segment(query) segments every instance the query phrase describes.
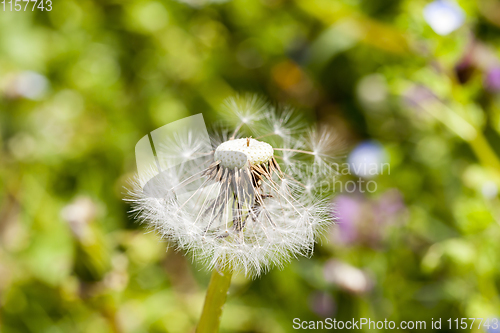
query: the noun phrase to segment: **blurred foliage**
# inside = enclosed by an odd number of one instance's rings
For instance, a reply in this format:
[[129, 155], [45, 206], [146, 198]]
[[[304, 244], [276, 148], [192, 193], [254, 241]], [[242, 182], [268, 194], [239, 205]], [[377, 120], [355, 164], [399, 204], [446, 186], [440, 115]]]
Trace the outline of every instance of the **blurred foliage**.
[[[428, 0], [238, 0], [78, 1], [53, 1], [53, 11], [0, 12], [0, 332], [190, 332], [196, 326], [210, 274], [135, 223], [122, 200], [126, 183], [135, 170], [134, 144], [149, 131], [182, 117], [202, 112], [209, 125], [221, 117], [216, 111], [223, 99], [237, 92], [257, 92], [278, 103], [293, 105], [311, 121], [331, 124], [349, 148], [369, 139], [381, 143], [391, 170], [376, 177], [376, 192], [340, 193], [336, 200], [341, 223], [329, 231], [311, 259], [300, 259], [255, 281], [236, 276], [222, 320], [221, 332], [292, 332], [292, 319], [317, 320], [331, 316], [341, 320], [363, 317], [398, 321], [500, 316], [500, 204], [498, 194], [500, 183], [500, 49], [500, 6], [493, 0], [459, 0], [466, 21], [447, 36], [435, 33], [422, 14]], [[351, 174], [344, 181], [357, 179]]]

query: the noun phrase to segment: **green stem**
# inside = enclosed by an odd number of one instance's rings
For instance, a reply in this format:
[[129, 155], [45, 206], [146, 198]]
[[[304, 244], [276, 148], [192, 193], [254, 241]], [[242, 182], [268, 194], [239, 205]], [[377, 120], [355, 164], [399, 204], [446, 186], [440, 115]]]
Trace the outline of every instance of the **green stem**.
[[492, 169], [492, 170], [500, 175], [500, 159], [497, 157], [495, 152], [485, 137], [482, 133], [478, 133], [478, 135], [474, 139], [469, 142], [479, 161], [485, 166]]
[[205, 300], [200, 320], [195, 333], [215, 333], [219, 331], [219, 325], [222, 312], [227, 296], [228, 291], [231, 281], [232, 273], [226, 270], [220, 270], [216, 267], [212, 273]]
[[481, 164], [498, 176], [500, 176], [500, 160], [482, 132], [481, 129], [477, 129], [465, 119], [446, 105], [440, 102], [432, 102], [424, 105], [427, 111], [445, 125], [447, 126], [456, 134], [469, 144]]

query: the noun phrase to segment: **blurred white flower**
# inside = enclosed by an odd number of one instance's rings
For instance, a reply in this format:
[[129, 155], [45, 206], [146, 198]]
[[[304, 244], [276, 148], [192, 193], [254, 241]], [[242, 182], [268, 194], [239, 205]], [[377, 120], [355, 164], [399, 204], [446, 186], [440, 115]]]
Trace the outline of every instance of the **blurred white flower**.
[[33, 100], [37, 100], [43, 97], [46, 93], [49, 87], [49, 83], [46, 77], [36, 72], [30, 71], [24, 71], [17, 75], [12, 83], [12, 87], [9, 88], [9, 93], [13, 95], [21, 96]]
[[498, 186], [492, 181], [488, 181], [484, 183], [481, 188], [481, 191], [484, 197], [488, 199], [492, 199], [496, 197], [498, 194]]
[[386, 80], [384, 76], [379, 74], [372, 74], [364, 77], [360, 80], [356, 88], [358, 98], [365, 108], [375, 110], [381, 109], [383, 107], [388, 96], [388, 89]]
[[465, 15], [462, 9], [456, 4], [450, 1], [442, 0], [436, 0], [425, 7], [423, 12], [424, 18], [426, 21], [435, 32], [440, 35], [447, 35], [461, 27], [465, 19]]
[[24, 132], [17, 132], [12, 138], [11, 137], [7, 143], [9, 150], [14, 157], [20, 160], [26, 160], [33, 157], [37, 150], [37, 140], [30, 133]]
[[373, 282], [365, 272], [344, 262], [336, 260], [330, 260], [325, 264], [323, 274], [326, 282], [332, 283], [347, 291], [358, 294], [367, 292], [373, 288]]
[[364, 141], [357, 145], [348, 156], [348, 161], [351, 173], [353, 173], [358, 176], [366, 178], [372, 178], [384, 171], [384, 167], [387, 163], [387, 156], [381, 144], [373, 141]]
[[[156, 163], [161, 172], [154, 177], [155, 166], [150, 167], [151, 173], [139, 173], [130, 192], [130, 197], [136, 217], [158, 231], [161, 235], [206, 264], [210, 268], [225, 266], [250, 276], [259, 275], [273, 266], [281, 266], [292, 258], [312, 253], [316, 235], [332, 221], [328, 197], [321, 194], [321, 186], [332, 179], [330, 164], [333, 138], [324, 131], [294, 132], [298, 125], [297, 120], [286, 110], [280, 116], [274, 108], [256, 98], [236, 98], [226, 102], [226, 108], [232, 111], [235, 120], [232, 131], [223, 131], [209, 140], [205, 139], [202, 126], [180, 128], [179, 124], [194, 124], [197, 117], [202, 120], [201, 114], [178, 121], [169, 131], [171, 135], [161, 128], [150, 133], [156, 148]], [[306, 166], [317, 165], [313, 172], [307, 168], [294, 168], [294, 175], [284, 173], [299, 161]], [[159, 145], [156, 137], [160, 129], [162, 141]], [[137, 154], [139, 169], [147, 169], [139, 166], [141, 153]]]
[[86, 238], [88, 231], [88, 225], [95, 217], [97, 213], [97, 207], [95, 203], [88, 197], [77, 197], [74, 201], [63, 208], [60, 213], [63, 220], [65, 220], [69, 225], [73, 233], [78, 239], [83, 240]]

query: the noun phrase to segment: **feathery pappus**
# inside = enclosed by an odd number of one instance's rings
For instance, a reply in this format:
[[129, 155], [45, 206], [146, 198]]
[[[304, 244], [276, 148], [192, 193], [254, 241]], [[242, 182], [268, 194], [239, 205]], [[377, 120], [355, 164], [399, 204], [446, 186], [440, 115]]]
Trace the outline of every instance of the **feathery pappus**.
[[191, 254], [195, 260], [201, 260], [208, 268], [223, 267], [242, 272], [249, 276], [257, 276], [275, 266], [280, 267], [294, 257], [311, 254], [317, 237], [323, 228], [332, 223], [330, 189], [335, 169], [330, 166], [339, 146], [334, 135], [325, 129], [306, 128], [303, 121], [289, 109], [279, 110], [256, 96], [234, 97], [226, 101], [224, 118], [232, 124], [233, 130], [222, 130], [209, 136], [201, 114], [165, 126], [152, 132], [149, 139], [145, 137], [143, 147], [151, 141], [155, 147], [154, 162], [140, 164], [146, 148], [136, 150], [139, 172], [127, 194], [135, 217], [160, 233], [162, 237]]

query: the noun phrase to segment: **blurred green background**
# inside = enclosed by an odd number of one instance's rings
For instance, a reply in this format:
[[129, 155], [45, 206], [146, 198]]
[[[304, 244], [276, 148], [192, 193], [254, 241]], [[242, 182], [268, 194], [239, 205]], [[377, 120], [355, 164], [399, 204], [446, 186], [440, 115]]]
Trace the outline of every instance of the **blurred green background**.
[[[260, 94], [279, 104], [289, 104], [312, 121], [330, 124], [347, 147], [339, 158], [350, 161], [369, 160], [389, 163], [391, 169], [371, 179], [377, 184], [376, 191], [337, 191], [336, 202], [340, 222], [326, 233], [311, 259], [303, 258], [255, 280], [235, 276], [222, 321], [221, 332], [293, 332], [292, 319], [317, 320], [332, 316], [340, 320], [365, 317], [375, 320], [421, 320], [476, 317], [496, 318], [500, 317], [500, 204], [498, 192], [500, 173], [500, 4], [493, 0], [430, 1], [422, 0], [205, 0], [111, 1], [53, 1], [53, 11], [0, 12], [0, 332], [192, 332], [198, 319], [210, 274], [131, 219], [123, 198], [127, 181], [135, 171], [134, 145], [143, 135], [169, 122], [203, 111], [208, 126], [221, 119], [217, 111], [223, 99], [241, 91]], [[346, 175], [341, 181], [358, 180], [358, 175]]]

